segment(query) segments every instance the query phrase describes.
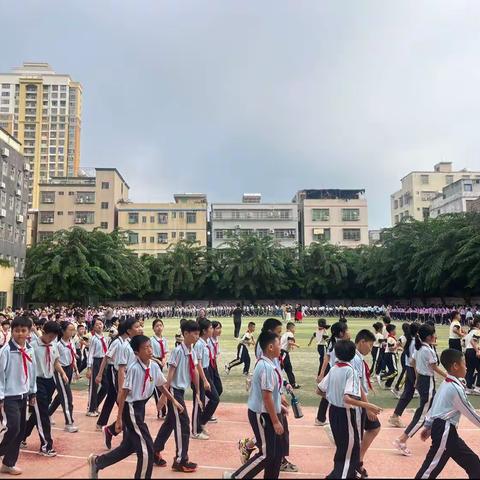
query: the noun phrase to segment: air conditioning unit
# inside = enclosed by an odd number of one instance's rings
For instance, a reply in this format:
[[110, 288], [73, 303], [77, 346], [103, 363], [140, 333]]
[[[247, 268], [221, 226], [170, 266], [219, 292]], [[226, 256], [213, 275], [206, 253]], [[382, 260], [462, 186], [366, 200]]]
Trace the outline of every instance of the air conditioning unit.
[[22, 193], [21, 189], [17, 189], [16, 192], [16, 196], [21, 197]]
[[5, 217], [6, 217], [6, 209], [0, 209], [0, 218]]
[[76, 218], [75, 220], [75, 224], [82, 224], [84, 223], [83, 219], [80, 218]]
[[272, 234], [276, 233], [275, 232], [275, 230], [273, 229], [269, 229], [269, 233]]
[[24, 221], [24, 216], [22, 214], [18, 214], [20, 215], [17, 215], [17, 220], [16, 218], [17, 223], [23, 223]]
[[0, 189], [6, 189], [6, 186], [5, 182], [0, 182]]
[[24, 168], [23, 168], [25, 172], [30, 172], [31, 170], [30, 165], [29, 163], [25, 163], [24, 166]]
[[9, 153], [10, 153], [8, 148], [4, 147], [1, 150], [0, 148], [0, 153], [2, 157], [9, 157]]

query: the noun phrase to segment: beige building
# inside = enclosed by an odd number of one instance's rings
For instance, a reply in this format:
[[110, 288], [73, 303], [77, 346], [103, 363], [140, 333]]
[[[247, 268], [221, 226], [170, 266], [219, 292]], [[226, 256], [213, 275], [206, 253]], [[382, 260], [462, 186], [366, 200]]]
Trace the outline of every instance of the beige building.
[[120, 204], [128, 201], [129, 186], [118, 171], [114, 168], [95, 168], [94, 172], [85, 173], [75, 177], [55, 177], [44, 183], [39, 183], [39, 210], [29, 212], [29, 222], [33, 225], [31, 243], [40, 242], [51, 236], [56, 231], [78, 226], [90, 231], [97, 228], [110, 233], [117, 225], [117, 210]]
[[52, 177], [76, 175], [80, 164], [80, 139], [82, 108], [82, 86], [77, 82], [73, 81], [69, 75], [56, 73], [47, 63], [24, 63], [22, 67], [15, 68], [9, 73], [0, 74], [0, 126], [16, 138], [23, 146], [25, 159], [31, 170], [29, 189], [29, 207], [38, 209], [39, 195], [39, 183], [44, 183]]
[[0, 265], [0, 313], [7, 307], [13, 307], [13, 296], [15, 269], [11, 266], [9, 267]]
[[369, 241], [368, 226], [368, 206], [364, 190], [353, 190], [324, 189], [320, 190], [300, 190], [292, 201], [297, 202], [300, 225], [300, 244], [305, 247], [314, 242], [326, 241], [333, 244], [351, 248], [361, 245], [368, 245]]
[[440, 162], [434, 166], [433, 171], [415, 171], [410, 173], [401, 179], [402, 188], [398, 191], [391, 195], [391, 214], [392, 226], [407, 218], [411, 217], [416, 220], [423, 220], [429, 217], [431, 203], [442, 191], [444, 187], [462, 179], [476, 179], [480, 178], [480, 172], [471, 172], [465, 169], [458, 171], [453, 171], [452, 162]]
[[151, 255], [157, 255], [163, 253], [172, 245], [182, 240], [196, 241], [201, 246], [207, 246], [207, 199], [205, 194], [191, 194], [187, 193], [174, 195], [175, 202], [167, 203], [126, 203], [118, 206], [118, 226], [121, 230], [128, 231], [128, 241], [130, 248], [140, 255], [146, 254]]

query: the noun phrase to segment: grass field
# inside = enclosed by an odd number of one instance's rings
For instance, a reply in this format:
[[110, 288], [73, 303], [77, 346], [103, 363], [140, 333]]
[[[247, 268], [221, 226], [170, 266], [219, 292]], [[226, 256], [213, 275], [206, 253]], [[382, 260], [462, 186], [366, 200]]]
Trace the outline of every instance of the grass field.
[[[297, 324], [295, 336], [297, 343], [302, 347], [291, 354], [291, 358], [295, 375], [302, 388], [295, 392], [304, 406], [317, 406], [320, 398], [315, 393], [316, 385], [315, 381], [318, 368], [318, 356], [315, 342], [312, 343], [311, 347], [307, 347], [309, 340], [316, 328], [316, 318], [306, 318], [301, 324]], [[223, 402], [245, 403], [248, 397], [245, 387], [245, 378], [242, 374], [241, 366], [234, 368], [228, 376], [224, 372], [223, 365], [235, 358], [238, 341], [233, 337], [233, 318], [215, 318], [223, 323], [223, 330], [220, 342], [221, 355], [219, 359], [219, 368], [224, 388], [224, 392], [221, 398]], [[380, 390], [374, 381], [375, 394], [371, 394], [370, 401], [384, 408], [394, 408], [397, 402], [390, 391]], [[179, 319], [164, 318], [165, 328], [164, 332], [170, 348], [174, 345], [174, 337], [179, 327]], [[352, 339], [360, 329], [366, 328], [370, 329], [375, 320], [350, 318], [348, 322]], [[448, 346], [448, 326], [438, 326], [437, 331], [439, 344], [437, 348], [439, 353]], [[242, 321], [242, 332], [246, 329], [247, 323], [253, 320], [256, 324], [256, 334], [257, 336], [266, 317], [244, 317]], [[150, 336], [152, 334], [151, 321], [145, 321], [145, 333]], [[83, 389], [87, 387], [86, 379], [81, 379], [74, 388]], [[480, 408], [480, 397], [469, 397], [476, 408]], [[250, 353], [252, 359], [251, 372], [255, 363], [253, 349]], [[397, 335], [401, 330], [401, 322], [394, 322], [397, 326]], [[338, 320], [337, 318], [328, 318], [329, 325]], [[417, 406], [418, 400], [414, 399], [411, 404], [412, 408]], [[367, 363], [371, 364], [371, 358], [366, 358]], [[440, 378], [437, 382], [437, 389], [440, 382]]]

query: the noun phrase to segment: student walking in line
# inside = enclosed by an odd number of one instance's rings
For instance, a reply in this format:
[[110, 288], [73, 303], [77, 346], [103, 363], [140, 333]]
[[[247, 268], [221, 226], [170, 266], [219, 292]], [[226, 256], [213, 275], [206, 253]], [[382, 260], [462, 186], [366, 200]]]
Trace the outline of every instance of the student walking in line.
[[294, 374], [290, 356], [290, 352], [294, 350], [294, 348], [299, 348], [299, 345], [295, 341], [295, 325], [292, 321], [286, 324], [286, 331], [281, 337], [281, 353], [280, 360], [282, 367], [286, 374], [289, 382], [293, 389], [297, 389], [301, 386], [297, 384], [296, 379]]
[[465, 356], [467, 371], [465, 379], [466, 381], [466, 392], [470, 395], [480, 395], [480, 317], [478, 317], [473, 320], [469, 333], [464, 337], [465, 345]]
[[321, 374], [320, 373], [323, 362], [326, 352], [327, 341], [329, 337], [328, 330], [330, 327], [327, 323], [325, 319], [322, 318], [317, 321], [318, 328], [313, 334], [308, 344], [308, 348], [312, 344], [313, 340], [316, 340], [317, 346], [317, 351], [319, 355], [319, 366], [317, 375]]
[[237, 357], [228, 364], [225, 365], [225, 370], [227, 375], [229, 374], [231, 369], [235, 367], [243, 364], [243, 374], [248, 376], [251, 362], [250, 356], [248, 351], [249, 347], [255, 345], [254, 333], [255, 329], [255, 323], [253, 322], [248, 323], [247, 331], [243, 335], [237, 347]]

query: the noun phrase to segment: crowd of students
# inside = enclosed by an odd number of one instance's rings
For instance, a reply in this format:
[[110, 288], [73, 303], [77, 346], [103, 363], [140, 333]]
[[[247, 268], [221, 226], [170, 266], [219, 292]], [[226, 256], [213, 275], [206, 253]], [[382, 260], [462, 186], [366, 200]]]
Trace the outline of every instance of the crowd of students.
[[[151, 478], [153, 466], [166, 467], [167, 461], [162, 454], [172, 434], [175, 442], [175, 456], [171, 464], [172, 471], [191, 473], [199, 468], [189, 457], [189, 441], [208, 441], [210, 426], [222, 420], [215, 417], [223, 391], [219, 366], [221, 322], [208, 320], [208, 309], [199, 309], [196, 319], [183, 318], [172, 346], [163, 335], [164, 324], [160, 315], [153, 319], [153, 337], [144, 336], [145, 321], [152, 321], [150, 308], [73, 310], [65, 309], [0, 314], [2, 348], [0, 352], [0, 411], [5, 428], [0, 434], [1, 472], [14, 475], [23, 473], [17, 465], [20, 448], [25, 448], [35, 427], [41, 440], [39, 454], [48, 457], [56, 456], [52, 434], [53, 414], [60, 406], [63, 410], [66, 432], [77, 433], [71, 384], [84, 370], [89, 382], [87, 416], [94, 418], [108, 452], [104, 454], [91, 453], [88, 460], [90, 478], [98, 478], [99, 472], [135, 453], [137, 457], [136, 478]], [[432, 445], [416, 478], [436, 478], [450, 457], [473, 478], [480, 478], [480, 459], [458, 436], [457, 426], [461, 414], [480, 427], [480, 417], [468, 401], [467, 395], [480, 395], [480, 318], [451, 310], [449, 321], [449, 347], [437, 358], [435, 320], [404, 321], [400, 336], [390, 314], [368, 329], [360, 330], [352, 343], [344, 311], [332, 325], [321, 317], [308, 345], [315, 341], [318, 353], [317, 392], [321, 397], [314, 425], [323, 427], [335, 446], [333, 470], [326, 478], [367, 478], [368, 450], [381, 428], [378, 416], [382, 410], [368, 400], [376, 378], [377, 388], [389, 388], [399, 399], [395, 411], [388, 421], [391, 426], [405, 430], [393, 443], [402, 455], [411, 456], [407, 441], [419, 431], [423, 439], [432, 438]], [[263, 321], [256, 339], [257, 325], [252, 320], [239, 338], [236, 358], [224, 366], [226, 375], [242, 364], [249, 392], [247, 415], [254, 436], [238, 442], [242, 463], [235, 472], [225, 472], [224, 478], [252, 478], [263, 471], [265, 478], [278, 478], [280, 472], [298, 472], [298, 467], [289, 459], [288, 394], [301, 387], [295, 379], [290, 354], [299, 346], [295, 337], [296, 322], [301, 321], [296, 314], [285, 322], [271, 316]], [[156, 403], [159, 419], [164, 420], [154, 440], [145, 421], [145, 406], [151, 398]], [[420, 403], [408, 425], [404, 426], [400, 418], [416, 393], [420, 398]], [[193, 405], [190, 413], [185, 403], [185, 392], [190, 389], [193, 393]], [[435, 374], [445, 379], [436, 395]], [[123, 434], [117, 447], [112, 448], [116, 437]], [[252, 373], [251, 348], [256, 359]], [[369, 366], [365, 360], [370, 354], [373, 360]]]

